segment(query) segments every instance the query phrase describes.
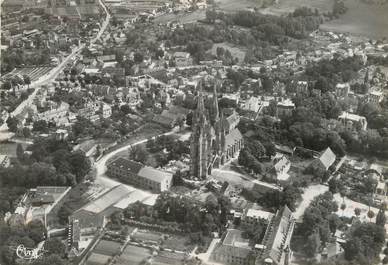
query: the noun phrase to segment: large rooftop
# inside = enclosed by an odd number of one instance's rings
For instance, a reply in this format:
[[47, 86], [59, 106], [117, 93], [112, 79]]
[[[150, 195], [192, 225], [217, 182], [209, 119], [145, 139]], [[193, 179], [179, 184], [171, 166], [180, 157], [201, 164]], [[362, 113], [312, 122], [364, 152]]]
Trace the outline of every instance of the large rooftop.
[[105, 193], [103, 194], [94, 201], [91, 202], [79, 210], [83, 210], [95, 213], [99, 213], [103, 211], [109, 207], [117, 203], [124, 198], [128, 196], [131, 192], [129, 188], [124, 185], [118, 185], [109, 190]]

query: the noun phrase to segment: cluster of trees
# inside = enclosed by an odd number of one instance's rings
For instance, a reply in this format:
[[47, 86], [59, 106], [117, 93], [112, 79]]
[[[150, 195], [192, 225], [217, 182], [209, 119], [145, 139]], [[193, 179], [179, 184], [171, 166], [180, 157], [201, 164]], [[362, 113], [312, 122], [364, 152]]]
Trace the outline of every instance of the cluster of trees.
[[286, 204], [291, 210], [295, 210], [297, 202], [301, 199], [302, 190], [297, 183], [293, 183], [293, 184], [285, 186], [282, 191], [276, 190], [272, 190], [264, 192], [259, 192], [255, 190], [251, 190], [243, 189], [242, 195], [248, 200], [252, 202], [256, 202], [268, 209], [275, 211]]
[[379, 261], [379, 255], [385, 242], [385, 231], [383, 226], [377, 225], [373, 223], [359, 223], [352, 226], [350, 231], [349, 236], [344, 247], [345, 255], [345, 259], [349, 261], [355, 261], [361, 264], [373, 264], [377, 261]]
[[[207, 197], [205, 204], [181, 195], [177, 196], [167, 193], [162, 193], [158, 198], [155, 205], [151, 208], [139, 203], [135, 203], [129, 206], [123, 213], [123, 217], [129, 219], [138, 221], [152, 225], [160, 225], [172, 231], [181, 231], [188, 232], [193, 242], [197, 240], [200, 244], [204, 236], [209, 236], [211, 232], [223, 232], [227, 219], [227, 215], [231, 209], [230, 201], [225, 197], [221, 195], [216, 195], [212, 194]], [[115, 219], [122, 219], [121, 217]]]
[[190, 198], [182, 196], [173, 196], [168, 193], [162, 193], [158, 198], [153, 208], [157, 215], [157, 218], [170, 222], [176, 222], [181, 225], [184, 230], [192, 233], [201, 232], [205, 235], [209, 235], [211, 232], [216, 231], [221, 232], [223, 229], [227, 221], [227, 214], [229, 213], [231, 205], [229, 199], [223, 196], [216, 196], [212, 194], [208, 196], [204, 205]]
[[170, 135], [164, 135], [154, 138], [156, 139], [149, 139], [146, 144], [147, 151], [153, 154], [157, 161], [159, 166], [163, 166], [167, 164], [170, 160], [178, 160], [184, 155], [190, 153], [189, 144], [187, 141], [181, 141], [176, 139]]
[[216, 52], [217, 59], [222, 60], [224, 65], [233, 65], [237, 63], [238, 61], [238, 59], [233, 57], [230, 51], [226, 48], [221, 47], [217, 47]]
[[[39, 220], [29, 222], [26, 226], [23, 222], [15, 222], [12, 226], [0, 220], [0, 260], [2, 263], [11, 265], [18, 264], [16, 253], [14, 248], [21, 244], [28, 248], [35, 248], [37, 244], [46, 239], [46, 230]], [[38, 265], [61, 265], [66, 263], [64, 259], [65, 251], [66, 247], [61, 240], [54, 238], [46, 240], [44, 247], [46, 252], [44, 256], [40, 259], [36, 260], [33, 264]]]
[[38, 139], [30, 146], [31, 156], [29, 157], [22, 156], [23, 152], [18, 146], [18, 157], [25, 164], [16, 164], [15, 166], [1, 169], [0, 176], [0, 182], [7, 187], [19, 187], [32, 188], [39, 185], [66, 186], [72, 186], [83, 181], [91, 166], [89, 160], [82, 151], [72, 151], [68, 142], [64, 141], [58, 141], [51, 138], [49, 139]]
[[335, 58], [331, 60], [327, 59], [321, 60], [306, 67], [305, 73], [306, 79], [312, 81], [316, 81], [314, 87], [316, 89], [321, 90], [323, 94], [328, 91], [334, 91], [336, 83], [340, 83], [347, 82], [353, 79], [357, 76], [357, 72], [362, 68], [363, 64], [361, 58], [357, 56], [349, 57], [343, 59], [339, 58]]
[[342, 0], [334, 0], [332, 14], [335, 18], [337, 18], [341, 15], [347, 12], [348, 8], [345, 5], [344, 1]]
[[261, 243], [265, 233], [268, 223], [268, 221], [264, 219], [259, 219], [258, 221], [251, 224], [243, 223], [239, 228], [243, 231], [242, 236], [245, 238], [250, 240], [250, 244], [254, 246], [255, 245]]
[[268, 141], [261, 143], [260, 141], [251, 139], [245, 142], [245, 147], [241, 150], [238, 158], [239, 164], [249, 169], [255, 173], [263, 173], [265, 168], [261, 162], [264, 159], [269, 159], [276, 154], [276, 152], [274, 144]]
[[1, 62], [1, 71], [3, 74], [12, 71], [15, 67], [28, 66], [45, 65], [50, 64], [50, 51], [45, 49], [39, 49], [32, 53], [28, 53], [22, 49], [8, 49], [2, 53]]
[[335, 213], [338, 209], [338, 205], [336, 203], [333, 199], [332, 193], [328, 192], [318, 196], [311, 202], [309, 206], [305, 211], [303, 218], [303, 222], [298, 229], [298, 233], [305, 239], [304, 252], [310, 257], [314, 257], [320, 248], [321, 244], [327, 243], [336, 230], [340, 228], [341, 222], [339, 218]]

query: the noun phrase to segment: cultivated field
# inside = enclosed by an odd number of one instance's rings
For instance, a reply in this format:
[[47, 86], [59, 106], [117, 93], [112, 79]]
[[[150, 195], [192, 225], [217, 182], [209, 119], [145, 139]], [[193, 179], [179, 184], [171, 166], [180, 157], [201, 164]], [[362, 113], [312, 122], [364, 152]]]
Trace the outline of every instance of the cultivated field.
[[121, 265], [128, 265], [126, 264], [136, 265], [140, 264], [146, 260], [147, 258], [151, 256], [151, 252], [150, 250], [146, 248], [129, 245], [128, 245], [118, 259], [116, 264]]
[[305, 6], [314, 9], [318, 9], [321, 13], [325, 13], [332, 10], [333, 0], [278, 0], [278, 3], [270, 6], [268, 8], [262, 9], [259, 11], [266, 14], [281, 15], [286, 14], [292, 12], [297, 8], [303, 7]]
[[322, 30], [327, 30], [344, 33], [350, 33], [356, 35], [377, 39], [379, 38], [388, 37], [388, 4], [382, 5], [368, 5], [363, 3], [359, 0], [346, 0], [345, 5], [350, 9], [338, 19], [326, 23], [321, 26]]
[[195, 23], [199, 20], [201, 20], [205, 19], [205, 10], [197, 10], [193, 12], [180, 12], [177, 14], [172, 13], [164, 14], [155, 18], [154, 21], [156, 23], [165, 23], [173, 21], [176, 21], [183, 24], [191, 23]]
[[[335, 32], [348, 33], [370, 38], [379, 38], [388, 37], [388, 4], [380, 5], [366, 4], [359, 0], [345, 0], [345, 5], [348, 9], [348, 11], [338, 19], [326, 22], [321, 27], [321, 29]], [[259, 11], [265, 14], [283, 15], [291, 12], [297, 8], [305, 6], [313, 9], [317, 8], [322, 13], [332, 12], [333, 0], [279, 0], [278, 3], [261, 10]]]
[[19, 75], [23, 76], [25, 75], [29, 76], [31, 81], [35, 81], [41, 77], [42, 76], [48, 73], [52, 68], [53, 67], [25, 67], [23, 68], [17, 68], [3, 76], [4, 78], [11, 77], [15, 75]]
[[228, 12], [234, 12], [240, 10], [244, 10], [256, 8], [261, 8], [263, 3], [266, 0], [216, 0], [217, 8], [223, 11]]

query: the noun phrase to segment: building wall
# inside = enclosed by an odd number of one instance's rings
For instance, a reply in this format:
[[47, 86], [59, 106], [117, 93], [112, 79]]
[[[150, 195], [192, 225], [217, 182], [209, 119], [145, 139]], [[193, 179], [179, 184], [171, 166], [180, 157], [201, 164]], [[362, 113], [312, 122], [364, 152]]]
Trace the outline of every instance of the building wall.
[[129, 184], [142, 188], [156, 192], [161, 192], [169, 190], [171, 186], [171, 182], [168, 180], [164, 180], [160, 182], [154, 181], [137, 175], [127, 170], [125, 170], [109, 165], [108, 164], [108, 169], [107, 174], [112, 177], [120, 179], [127, 182]]

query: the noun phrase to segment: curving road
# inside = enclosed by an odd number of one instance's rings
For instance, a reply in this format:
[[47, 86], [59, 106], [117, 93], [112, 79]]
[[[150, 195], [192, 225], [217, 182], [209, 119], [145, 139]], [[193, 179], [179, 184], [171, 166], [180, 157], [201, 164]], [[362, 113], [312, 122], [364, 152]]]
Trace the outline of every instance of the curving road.
[[[70, 60], [72, 60], [75, 56], [79, 54], [85, 46], [85, 44], [81, 44], [81, 45], [74, 49], [60, 64], [55, 67], [49, 72], [30, 84], [30, 88], [35, 88], [34, 92], [15, 109], [9, 116], [16, 116], [20, 114], [24, 109], [26, 107], [31, 104], [37, 93], [41, 88], [41, 86], [45, 85], [49, 83], [63, 70]], [[106, 14], [106, 17], [99, 31], [95, 37], [90, 41], [90, 45], [94, 43], [99, 39], [100, 39], [102, 35], [105, 31], [109, 24], [111, 17], [103, 1], [99, 0], [99, 3], [103, 9]], [[0, 141], [6, 140], [11, 138], [15, 134], [8, 131], [7, 123], [6, 125], [5, 121], [0, 127]]]
[[[131, 144], [126, 145], [115, 150], [107, 154], [106, 154], [100, 159], [93, 164], [94, 168], [96, 172], [96, 176], [95, 183], [99, 184], [107, 188], [122, 184], [120, 182], [107, 177], [105, 174], [106, 172], [106, 165], [109, 160], [119, 153], [129, 149], [134, 146], [141, 144], [142, 144], [148, 141], [148, 139], [143, 139]], [[165, 136], [173, 134], [177, 132], [176, 129], [174, 129], [170, 131], [162, 134], [157, 135], [151, 138], [162, 136]]]

